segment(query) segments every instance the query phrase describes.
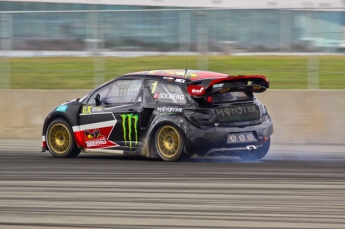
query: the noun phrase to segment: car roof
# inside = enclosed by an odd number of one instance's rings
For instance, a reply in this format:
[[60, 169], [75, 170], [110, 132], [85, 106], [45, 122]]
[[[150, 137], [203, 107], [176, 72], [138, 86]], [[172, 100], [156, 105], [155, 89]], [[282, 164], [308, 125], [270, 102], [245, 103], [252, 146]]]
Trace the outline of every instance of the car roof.
[[193, 81], [208, 79], [214, 79], [228, 77], [229, 75], [222, 73], [208, 71], [196, 70], [189, 70], [175, 69], [177, 70], [171, 69], [173, 70], [153, 70], [137, 72], [126, 74], [126, 76], [134, 75], [160, 77], [170, 77], [186, 79]]

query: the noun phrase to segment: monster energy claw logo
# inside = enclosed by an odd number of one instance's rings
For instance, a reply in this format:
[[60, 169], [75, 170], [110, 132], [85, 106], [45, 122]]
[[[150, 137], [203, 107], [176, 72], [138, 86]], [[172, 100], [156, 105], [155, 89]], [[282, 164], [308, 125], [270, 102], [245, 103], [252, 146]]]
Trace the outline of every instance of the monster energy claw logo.
[[[135, 136], [135, 144], [138, 145], [138, 134], [137, 130], [138, 126], [138, 115], [128, 114], [123, 114], [121, 115], [122, 119], [123, 135], [124, 137], [125, 145], [127, 145], [127, 141], [129, 141], [129, 145], [131, 149], [132, 146], [132, 128], [134, 128]], [[127, 130], [128, 128], [128, 132], [127, 134]]]

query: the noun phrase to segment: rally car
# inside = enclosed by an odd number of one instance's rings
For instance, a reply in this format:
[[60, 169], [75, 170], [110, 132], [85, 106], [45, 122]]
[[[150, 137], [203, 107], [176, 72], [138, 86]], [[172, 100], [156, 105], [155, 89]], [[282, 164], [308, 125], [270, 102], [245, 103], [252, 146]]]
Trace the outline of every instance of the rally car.
[[177, 161], [194, 155], [200, 157], [225, 156], [237, 156], [246, 160], [258, 160], [262, 158], [268, 153], [270, 146], [270, 138], [273, 132], [273, 125], [270, 117], [264, 105], [256, 99], [253, 93], [264, 92], [270, 85], [265, 76], [257, 75], [234, 75], [205, 71], [177, 70], [153, 70], [127, 74], [113, 79], [96, 88], [83, 97], [66, 102], [55, 107], [47, 116], [43, 125], [43, 151], [48, 150], [55, 157], [64, 158], [77, 156], [81, 153], [107, 153], [130, 156], [142, 156], [150, 158], [160, 158], [165, 161]]

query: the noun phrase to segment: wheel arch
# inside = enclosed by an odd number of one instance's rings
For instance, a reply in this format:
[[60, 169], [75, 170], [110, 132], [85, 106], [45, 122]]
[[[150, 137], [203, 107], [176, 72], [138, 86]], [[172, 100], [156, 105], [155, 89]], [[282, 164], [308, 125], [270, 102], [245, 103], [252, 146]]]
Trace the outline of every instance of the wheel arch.
[[63, 119], [69, 123], [72, 129], [72, 125], [73, 126], [72, 122], [68, 116], [62, 113], [55, 113], [53, 114], [48, 116], [45, 121], [43, 126], [42, 135], [43, 136], [47, 135], [46, 134], [47, 129], [50, 123], [55, 120], [60, 118]]
[[157, 158], [159, 157], [158, 155], [154, 150], [153, 146], [155, 145], [154, 142], [155, 139], [154, 136], [159, 127], [163, 126], [164, 125], [170, 125], [177, 129], [182, 136], [183, 141], [186, 142], [187, 138], [187, 136], [184, 130], [183, 126], [178, 125], [177, 123], [169, 120], [164, 120], [151, 127], [153, 128], [149, 131], [149, 135], [147, 137], [147, 150], [149, 153], [149, 157], [153, 158]]
[[[46, 142], [45, 145], [45, 150], [49, 150], [54, 157], [63, 158], [77, 157], [80, 153], [80, 149], [78, 146], [74, 136], [73, 127], [70, 120], [64, 115], [59, 114], [55, 114], [55, 115], [50, 116], [48, 120], [48, 117], [45, 123], [46, 125], [44, 132], [45, 131]], [[65, 128], [65, 132], [68, 132], [68, 137], [64, 134], [62, 135], [65, 135], [61, 141], [65, 142], [64, 138], [65, 139], [69, 139], [67, 143], [62, 143], [63, 147], [65, 147], [62, 151], [56, 150], [58, 149], [54, 147], [50, 144], [51, 138], [50, 131], [51, 125], [54, 129], [56, 124], [64, 127]], [[55, 137], [55, 142], [56, 140], [56, 135]]]

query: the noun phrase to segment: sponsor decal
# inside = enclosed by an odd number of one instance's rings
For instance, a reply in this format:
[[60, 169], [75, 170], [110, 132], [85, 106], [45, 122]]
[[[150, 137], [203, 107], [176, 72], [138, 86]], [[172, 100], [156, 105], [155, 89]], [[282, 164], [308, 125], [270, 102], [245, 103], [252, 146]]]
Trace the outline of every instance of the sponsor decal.
[[97, 127], [96, 129], [86, 130], [85, 131], [85, 140], [87, 148], [94, 147], [103, 146], [107, 144], [107, 142], [105, 136], [101, 134], [100, 130]]
[[189, 94], [193, 95], [194, 96], [199, 96], [205, 94], [205, 87], [202, 86], [192, 85], [190, 86], [189, 86], [187, 90], [188, 90]]
[[172, 107], [157, 107], [157, 111], [160, 112], [160, 115], [164, 115], [173, 114], [180, 113], [182, 112], [182, 108]]
[[[113, 113], [107, 111], [107, 113], [112, 115], [113, 118], [105, 121], [86, 124], [81, 125], [72, 127], [77, 145], [81, 147], [94, 149], [109, 148], [120, 146], [119, 145], [108, 139], [116, 125], [117, 121]], [[88, 144], [87, 145], [86, 141], [90, 142]], [[95, 142], [91, 142], [92, 141], [97, 141]]]
[[92, 107], [94, 106], [83, 106], [82, 109], [82, 114], [89, 114], [93, 112], [97, 112], [102, 111], [102, 107], [98, 106]]
[[183, 94], [178, 94], [162, 93], [155, 93], [154, 96], [155, 99], [166, 99], [179, 100], [183, 100], [185, 99]]
[[247, 142], [251, 142], [256, 141], [256, 140], [252, 133], [248, 133], [249, 132], [245, 133], [239, 133], [229, 134], [227, 143], [238, 143], [238, 142], [242, 143]]
[[253, 105], [254, 106], [240, 106], [228, 107], [221, 109], [216, 109], [216, 113], [219, 117], [220, 115], [224, 117], [226, 116], [230, 116], [238, 114], [253, 113], [260, 113], [257, 106]]
[[91, 112], [91, 110], [92, 106], [83, 106], [82, 109], [82, 114], [90, 114]]
[[122, 119], [123, 135], [125, 143], [126, 146], [128, 141], [129, 143], [130, 149], [132, 146], [132, 137], [133, 133], [134, 133], [135, 139], [135, 144], [138, 145], [138, 115], [134, 114], [121, 114]]
[[184, 79], [176, 79], [175, 82], [184, 83], [185, 83], [186, 80]]
[[191, 73], [187, 71], [188, 72], [184, 71], [180, 71], [166, 70], [155, 70], [153, 71], [148, 71], [147, 74], [163, 74], [170, 75], [181, 76], [187, 78], [194, 78], [198, 76], [199, 75], [195, 73]]
[[260, 119], [260, 112], [259, 108], [255, 105], [237, 105], [235, 106], [223, 107], [219, 107], [215, 109], [215, 112], [217, 116], [217, 119], [222, 122], [235, 122], [234, 124], [236, 124], [236, 122], [241, 122], [247, 121], [258, 120]]
[[171, 75], [175, 75], [175, 71], [165, 70], [152, 70], [154, 71], [150, 71], [146, 74], [160, 74]]
[[170, 81], [174, 80], [174, 78], [172, 77], [164, 77], [162, 78]]
[[57, 111], [62, 112], [66, 112], [66, 111], [68, 107], [68, 105], [61, 105], [57, 107], [56, 110]]
[[185, 72], [187, 71], [178, 71], [173, 73], [178, 76], [182, 76], [186, 78], [194, 78], [198, 76], [198, 74], [187, 72], [189, 71]]
[[204, 88], [199, 88], [201, 89], [192, 89], [192, 93], [197, 94], [202, 94], [204, 90]]
[[97, 112], [102, 111], [102, 107], [98, 106], [94, 107], [92, 107], [91, 111], [93, 112]]
[[105, 136], [101, 136], [100, 130], [97, 127], [96, 129], [90, 130], [85, 130], [85, 134], [87, 138], [87, 139], [91, 140], [99, 138], [99, 137], [103, 137]]
[[218, 92], [223, 93], [230, 91], [232, 89], [229, 88], [225, 88], [227, 89], [223, 89]]
[[261, 86], [254, 86], [253, 89], [255, 91], [262, 89], [261, 88]]

